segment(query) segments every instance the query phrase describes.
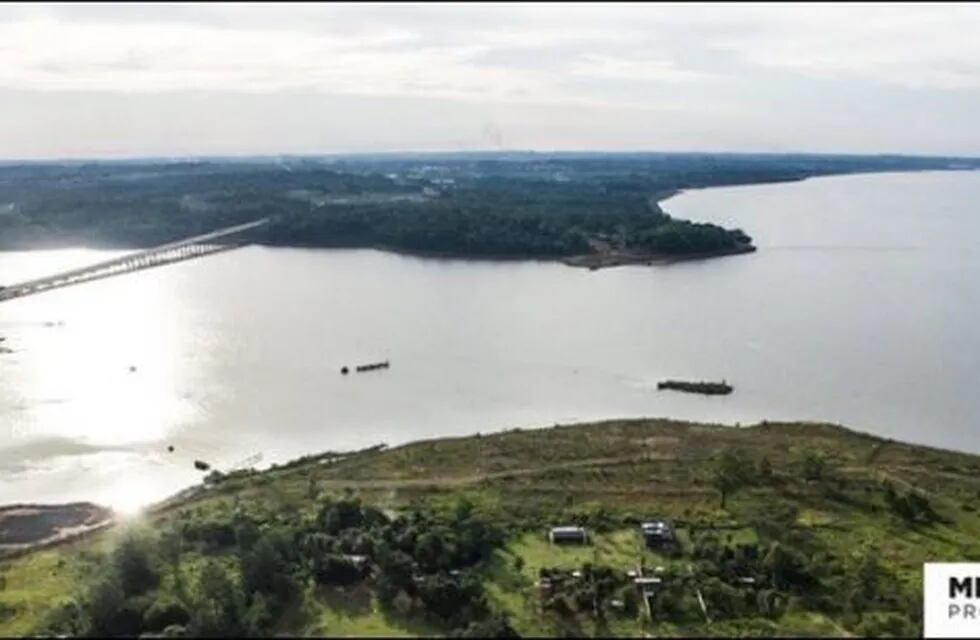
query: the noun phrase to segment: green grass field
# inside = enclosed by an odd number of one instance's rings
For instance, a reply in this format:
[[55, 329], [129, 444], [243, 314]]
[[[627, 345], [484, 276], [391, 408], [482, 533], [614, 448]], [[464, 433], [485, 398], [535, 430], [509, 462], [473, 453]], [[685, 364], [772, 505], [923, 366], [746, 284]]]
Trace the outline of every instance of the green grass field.
[[[980, 561], [980, 457], [892, 442], [831, 425], [773, 423], [740, 428], [656, 420], [606, 422], [421, 442], [392, 449], [358, 452], [338, 460], [312, 459], [302, 464], [226, 480], [185, 503], [147, 518], [140, 524], [156, 528], [183, 514], [199, 517], [229, 512], [237, 505], [283, 517], [304, 517], [318, 495], [351, 495], [395, 513], [413, 504], [442, 508], [465, 497], [478, 512], [507, 528], [507, 541], [480, 570], [489, 601], [524, 635], [582, 634], [591, 635], [848, 635], [850, 621], [836, 619], [791, 602], [779, 619], [743, 619], [712, 622], [608, 618], [604, 621], [541, 612], [535, 585], [541, 567], [575, 569], [589, 563], [624, 571], [642, 562], [646, 568], [688, 565], [694, 538], [709, 532], [728, 545], [755, 544], [767, 536], [766, 519], [773, 505], [788, 505], [795, 511], [788, 526], [844, 560], [869, 552], [902, 583], [916, 590], [924, 561]], [[4, 561], [0, 567], [0, 636], [29, 634], [61, 601], [80, 597], [93, 571], [119, 534], [119, 527], [78, 542]], [[369, 591], [312, 589], [278, 624], [283, 633], [373, 636], [429, 635], [443, 630], [383, 613]], [[772, 479], [734, 491], [723, 508], [711, 474], [719, 455], [737, 450], [749, 464], [771, 464]], [[885, 480], [902, 489], [913, 487], [925, 495], [942, 520], [928, 526], [904, 522], [884, 504], [881, 487]], [[666, 517], [675, 521], [684, 555], [678, 559], [643, 550], [636, 523], [648, 517]], [[550, 545], [545, 537], [549, 525], [589, 522], [593, 543], [580, 547]], [[807, 450], [820, 453], [834, 481], [809, 482], [800, 476], [799, 461]], [[189, 581], [194, 573], [194, 558], [186, 558], [182, 570]], [[173, 588], [166, 579], [160, 589]]]

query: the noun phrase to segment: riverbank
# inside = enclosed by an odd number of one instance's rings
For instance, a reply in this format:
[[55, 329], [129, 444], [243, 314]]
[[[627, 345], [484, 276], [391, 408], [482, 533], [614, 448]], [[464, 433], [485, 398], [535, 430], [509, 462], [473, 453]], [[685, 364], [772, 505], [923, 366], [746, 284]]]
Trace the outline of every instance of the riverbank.
[[86, 502], [58, 505], [22, 504], [0, 506], [0, 558], [61, 544], [76, 540], [111, 526], [113, 522], [114, 515], [110, 509]]
[[[689, 261], [693, 261], [752, 253], [757, 250], [753, 244], [743, 244], [730, 249], [679, 254], [611, 250], [594, 253], [565, 256], [549, 254], [526, 254], [516, 255], [494, 254], [471, 254], [455, 252], [418, 251], [383, 245], [339, 247], [333, 248], [345, 250], [370, 249], [414, 258], [435, 260], [512, 263], [529, 261], [551, 263], [559, 263], [574, 267], [596, 269], [630, 265], [660, 266]], [[314, 249], [319, 247], [310, 245], [292, 248]], [[279, 245], [260, 245], [263, 246], [276, 247]]]
[[735, 247], [730, 249], [686, 254], [668, 254], [648, 252], [632, 252], [615, 250], [601, 253], [580, 255], [561, 259], [562, 263], [570, 266], [587, 268], [594, 270], [619, 266], [634, 265], [667, 265], [680, 262], [702, 260], [751, 253], [756, 251], [756, 247], [750, 244]]
[[[687, 459], [693, 466], [701, 467], [727, 447], [740, 446], [754, 455], [781, 457], [794, 450], [817, 447], [841, 460], [854, 458], [852, 447], [869, 448], [862, 460], [872, 466], [897, 456], [901, 467], [922, 459], [923, 472], [936, 465], [947, 472], [960, 466], [980, 474], [980, 456], [895, 441], [831, 424], [804, 422], [762, 422], [748, 427], [658, 419], [632, 419], [583, 423], [416, 441], [391, 448], [380, 445], [353, 452], [329, 452], [309, 455], [260, 471], [246, 469], [190, 486], [142, 509], [143, 517], [160, 519], [202, 501], [285, 482], [281, 488], [289, 493], [302, 489], [294, 483], [313, 474], [320, 488], [368, 493], [391, 492], [396, 504], [402, 500], [398, 493], [437, 492], [520, 478], [531, 478], [554, 471], [580, 468], [619, 467], [626, 463]], [[85, 502], [60, 505], [14, 504], [0, 507], [0, 558], [4, 550], [21, 552], [77, 540], [116, 524], [111, 509]], [[711, 489], [687, 487], [688, 491], [701, 496]], [[980, 492], [980, 477], [972, 482]], [[659, 494], [660, 489], [636, 489]], [[684, 492], [681, 487], [673, 486], [671, 490]]]
[[[183, 605], [194, 611], [195, 575], [215, 557], [237, 574], [237, 536], [222, 537], [243, 522], [290, 531], [316, 519], [320, 505], [351, 498], [389, 513], [429, 513], [436, 517], [473, 517], [501, 529], [490, 558], [465, 570], [467, 579], [479, 584], [488, 606], [522, 635], [557, 635], [577, 628], [580, 635], [706, 634], [711, 635], [860, 635], [880, 615], [909, 616], [903, 585], [919, 585], [922, 561], [960, 561], [980, 554], [980, 522], [974, 502], [980, 487], [980, 456], [904, 444], [824, 423], [765, 423], [743, 427], [649, 419], [618, 420], [421, 441], [389, 449], [379, 447], [345, 455], [325, 454], [266, 471], [238, 473], [207, 488], [198, 487], [139, 521], [0, 563], [0, 636], [38, 633], [65, 599], [82, 600], [119, 541], [134, 533], [153, 543], [162, 532], [185, 531], [187, 536], [176, 570], [162, 566], [161, 573], [179, 572], [192, 596]], [[598, 620], [586, 609], [538, 609], [540, 569], [581, 570], [583, 561], [619, 577], [636, 563], [639, 552], [648, 566], [694, 567], [713, 620], [706, 622], [695, 609], [666, 610], [656, 619], [613, 611]], [[451, 632], [414, 609], [388, 610], [377, 603], [386, 580], [370, 578], [357, 586], [302, 588], [290, 603], [307, 613], [279, 620], [274, 629], [294, 635], [362, 635], [384, 630], [385, 634], [438, 635]], [[755, 548], [762, 558], [776, 541], [802, 564], [796, 568], [818, 581], [798, 594], [789, 584], [763, 585], [795, 603], [765, 615], [754, 608], [726, 610], [725, 591], [706, 570], [708, 544]], [[874, 558], [875, 571], [887, 597], [866, 601], [859, 615], [820, 596], [839, 587], [823, 570], [833, 566], [835, 576], [851, 578], [869, 570], [851, 557], [860, 550], [861, 558]], [[637, 549], [637, 523], [651, 517], [669, 519], [679, 535], [676, 555]], [[571, 521], [586, 526], [595, 539], [587, 548], [554, 548], [543, 542], [547, 527]], [[714, 478], [724, 457], [738, 459], [741, 472], [722, 499]], [[168, 577], [138, 602], [179, 600]], [[738, 601], [756, 602], [754, 588], [739, 585]], [[678, 598], [687, 598], [690, 581], [685, 578]], [[407, 547], [410, 557], [423, 557], [416, 547]], [[905, 501], [913, 492], [921, 502]], [[409, 525], [393, 520], [395, 529]]]

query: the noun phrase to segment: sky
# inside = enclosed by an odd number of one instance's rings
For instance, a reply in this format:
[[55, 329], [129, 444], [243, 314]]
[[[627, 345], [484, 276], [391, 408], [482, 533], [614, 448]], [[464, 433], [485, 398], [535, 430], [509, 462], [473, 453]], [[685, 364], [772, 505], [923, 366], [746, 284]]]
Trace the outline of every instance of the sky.
[[682, 4], [301, 4], [0, 5], [0, 159], [492, 150], [618, 150], [895, 153], [980, 156], [980, 5]]

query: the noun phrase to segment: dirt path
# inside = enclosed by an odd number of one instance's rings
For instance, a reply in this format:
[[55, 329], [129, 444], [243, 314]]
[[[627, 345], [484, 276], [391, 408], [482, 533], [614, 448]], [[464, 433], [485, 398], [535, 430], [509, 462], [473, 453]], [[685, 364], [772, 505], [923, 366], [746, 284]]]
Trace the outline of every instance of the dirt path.
[[655, 454], [642, 454], [629, 456], [592, 458], [526, 468], [520, 468], [462, 476], [437, 476], [425, 478], [348, 480], [349, 479], [321, 479], [318, 483], [321, 487], [340, 488], [391, 489], [410, 487], [429, 487], [452, 488], [476, 484], [489, 480], [534, 476], [558, 470], [614, 465], [654, 460], [668, 460], [673, 458], [669, 456], [659, 456]]
[[[114, 522], [111, 510], [89, 503], [78, 503], [66, 505], [13, 505], [0, 508], [0, 555], [5, 557], [69, 542], [112, 526]], [[625, 456], [589, 458], [527, 468], [519, 468], [461, 476], [438, 476], [422, 478], [360, 479], [320, 479], [318, 485], [323, 488], [346, 489], [387, 490], [416, 487], [427, 488], [459, 488], [490, 480], [535, 476], [555, 471], [615, 465], [656, 460], [672, 460], [673, 456], [649, 453]], [[208, 495], [210, 491], [198, 485], [187, 489], [149, 508], [147, 514], [158, 517]], [[289, 475], [304, 473], [305, 468], [290, 470]]]

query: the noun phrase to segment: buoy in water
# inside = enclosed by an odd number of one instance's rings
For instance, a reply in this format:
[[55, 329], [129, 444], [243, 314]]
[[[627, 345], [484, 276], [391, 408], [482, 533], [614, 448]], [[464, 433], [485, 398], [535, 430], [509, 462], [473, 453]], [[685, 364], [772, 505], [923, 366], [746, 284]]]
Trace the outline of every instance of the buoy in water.
[[167, 448], [168, 452], [173, 453], [175, 449], [173, 445], [169, 445]]
[[135, 366], [130, 366], [129, 369], [130, 372], [136, 372], [136, 370], [137, 370]]
[[343, 366], [341, 369], [341, 373], [346, 376], [349, 372], [349, 370], [347, 366]]

